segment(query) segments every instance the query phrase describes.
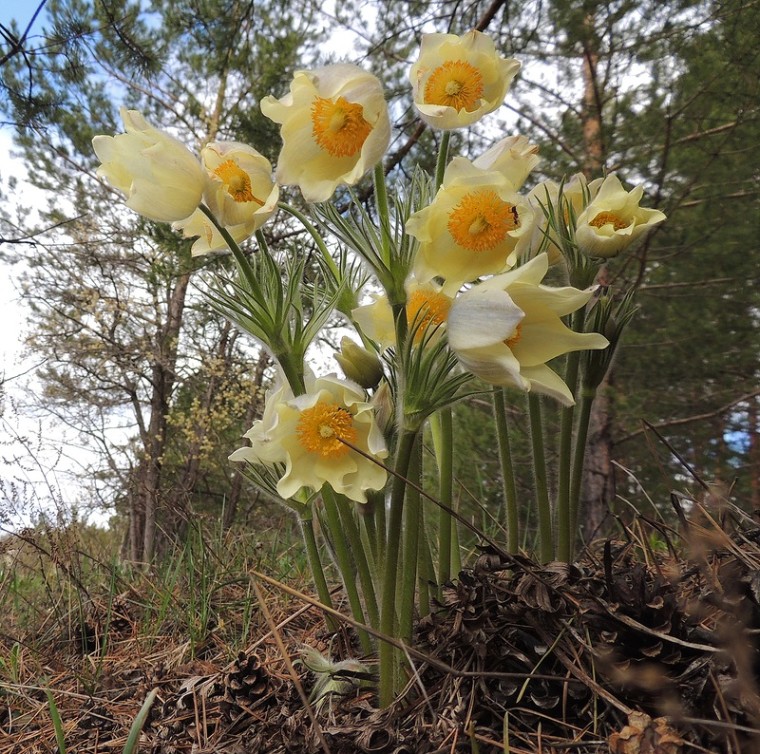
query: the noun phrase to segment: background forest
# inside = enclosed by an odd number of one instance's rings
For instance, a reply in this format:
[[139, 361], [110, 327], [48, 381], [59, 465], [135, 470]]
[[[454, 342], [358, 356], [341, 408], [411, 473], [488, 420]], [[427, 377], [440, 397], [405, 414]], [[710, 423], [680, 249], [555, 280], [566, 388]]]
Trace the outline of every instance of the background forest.
[[[394, 130], [386, 168], [390, 181], [405, 181], [414, 157], [431, 168], [438, 137], [414, 118], [406, 74], [421, 31], [486, 29], [503, 53], [522, 60], [523, 69], [497, 120], [454, 134], [455, 150], [471, 156], [505, 134], [521, 133], [540, 146], [541, 163], [530, 180], [582, 171], [591, 178], [613, 170], [631, 183], [644, 182], [649, 205], [663, 210], [670, 219], [639, 247], [610, 262], [603, 274], [614, 290], [636, 285], [639, 308], [594, 414], [584, 489], [585, 534], [611, 532], [607, 515], [654, 508], [666, 516], [670, 489], [698, 490], [689, 469], [748, 510], [760, 507], [760, 447], [758, 439], [758, 92], [760, 11], [757, 2], [643, 2], [341, 3], [331, 12], [310, 2], [96, 2], [53, 0], [45, 4], [34, 35], [23, 36], [29, 17], [3, 21], [1, 127], [12, 133], [40, 214], [18, 205], [13, 181], [5, 180], [0, 208], [0, 261], [22, 271], [20, 297], [28, 317], [24, 342], [40, 368], [2, 388], [4, 432], [13, 437], [16, 412], [34, 414], [46, 428], [39, 441], [54, 448], [63, 428], [71, 446], [59, 452], [77, 459], [75, 506], [82, 512], [95, 508], [116, 512], [111, 524], [125, 533], [124, 552], [136, 561], [150, 556], [163, 540], [182, 538], [187, 522], [202, 513], [229, 525], [251, 517], [261, 503], [225, 459], [258, 412], [270, 362], [209, 310], [197, 292], [210, 269], [227, 264], [223, 258], [190, 258], [189, 245], [167, 229], [126, 212], [112, 190], [94, 177], [93, 134], [116, 132], [119, 106], [126, 103], [191, 144], [221, 138], [249, 142], [274, 161], [280, 144], [274, 125], [257, 110], [261, 96], [284, 91], [294, 69], [348, 59], [371, 68], [383, 81], [393, 106]], [[456, 413], [461, 505], [477, 518], [497, 516], [501, 498], [498, 466], [478, 402], [461, 404]], [[16, 515], [57, 507], [40, 489], [25, 487], [22, 459], [10, 443], [4, 451], [2, 512], [7, 525]], [[281, 220], [266, 229], [271, 245], [308, 255], [310, 241]], [[515, 409], [515, 447], [526, 444]], [[527, 459], [519, 488], [532, 484]]]

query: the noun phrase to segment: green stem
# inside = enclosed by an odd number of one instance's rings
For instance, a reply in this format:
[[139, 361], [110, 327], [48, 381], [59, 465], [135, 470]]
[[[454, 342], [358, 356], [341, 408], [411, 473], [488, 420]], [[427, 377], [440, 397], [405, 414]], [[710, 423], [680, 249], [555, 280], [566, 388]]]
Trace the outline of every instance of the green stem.
[[[325, 484], [322, 489], [322, 497], [331, 539], [351, 610], [354, 619], [361, 623], [366, 622], [357, 586], [354, 566], [341, 522], [336, 499], [333, 490], [329, 485]], [[363, 651], [368, 654], [372, 651], [372, 643], [366, 631], [362, 629], [357, 629], [358, 634]]]
[[417, 574], [419, 570], [419, 528], [421, 508], [421, 499], [420, 492], [422, 459], [421, 454], [421, 442], [416, 442], [412, 450], [412, 456], [408, 470], [408, 478], [413, 484], [407, 488], [405, 499], [403, 542], [403, 552], [399, 598], [399, 637], [410, 644], [412, 636], [417, 580]]
[[493, 392], [494, 415], [497, 433], [501, 470], [504, 489], [505, 520], [507, 532], [507, 547], [509, 553], [517, 553], [519, 548], [519, 519], [514, 471], [508, 427], [505, 394], [505, 389], [496, 387]]
[[382, 243], [381, 256], [382, 261], [389, 270], [392, 269], [390, 228], [390, 215], [386, 181], [382, 160], [375, 166], [374, 173], [375, 199], [381, 230]]
[[[396, 473], [392, 483], [385, 558], [380, 621], [380, 631], [390, 637], [395, 637], [396, 615], [395, 606], [401, 536], [406, 480], [413, 452], [417, 431], [404, 429], [398, 439], [395, 468]], [[387, 707], [393, 701], [396, 689], [394, 681], [395, 677], [396, 654], [393, 646], [387, 642], [381, 641], [379, 652], [379, 702], [382, 707]]]
[[431, 585], [435, 582], [436, 576], [429, 544], [425, 522], [425, 505], [420, 505], [419, 525], [420, 534], [419, 539], [419, 547], [418, 562], [420, 566], [420, 574], [418, 579], [419, 599], [419, 614], [421, 618], [427, 616], [430, 612], [430, 597]]
[[[321, 561], [313, 526], [313, 514], [311, 506], [306, 506], [299, 517], [299, 521], [306, 549], [309, 565], [320, 602], [327, 607], [334, 608]], [[338, 630], [338, 625], [334, 617], [325, 612], [325, 621], [329, 631], [333, 632]]]
[[444, 131], [442, 134], [436, 166], [435, 181], [435, 190], [437, 191], [442, 184], [445, 171], [448, 159], [448, 155], [450, 139], [450, 131]]
[[447, 407], [432, 416], [430, 421], [439, 475], [439, 501], [441, 505], [438, 510], [438, 535], [439, 555], [437, 581], [439, 587], [450, 579], [452, 574], [451, 565], [452, 536], [454, 524], [450, 511], [453, 501], [453, 425], [451, 408]]
[[[557, 492], [558, 542], [558, 559], [568, 563], [572, 557], [575, 539], [575, 530], [572, 523], [570, 495], [571, 475], [571, 465], [573, 450], [573, 427], [575, 412], [575, 407], [571, 405], [561, 408]], [[580, 352], [575, 351], [568, 354], [566, 366], [565, 381], [571, 393], [575, 395], [579, 372]], [[583, 309], [573, 313], [571, 320], [571, 328], [575, 333], [582, 330], [585, 315]]]
[[539, 519], [540, 557], [542, 562], [549, 562], [553, 557], [553, 540], [551, 508], [548, 491], [545, 452], [543, 437], [543, 427], [540, 397], [530, 391], [528, 398], [534, 468], [534, 479]]
[[370, 626], [377, 628], [379, 624], [379, 614], [373, 576], [366, 550], [362, 540], [359, 528], [350, 502], [343, 499], [338, 501], [338, 509], [343, 528], [347, 536], [349, 545], [353, 554], [359, 577], [366, 611]]
[[[581, 392], [574, 454], [569, 503], [569, 521], [573, 534], [577, 531], [579, 517], [580, 499], [580, 493], [583, 475], [587, 439], [592, 407], [596, 394], [596, 389], [584, 387]], [[575, 542], [575, 537], [571, 543], [570, 558], [574, 555], [573, 549]]]

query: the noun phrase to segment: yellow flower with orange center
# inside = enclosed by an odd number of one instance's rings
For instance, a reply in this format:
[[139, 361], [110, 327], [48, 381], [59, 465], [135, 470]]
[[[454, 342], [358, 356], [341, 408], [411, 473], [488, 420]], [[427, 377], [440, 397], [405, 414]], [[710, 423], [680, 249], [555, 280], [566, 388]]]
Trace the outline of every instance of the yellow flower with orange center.
[[440, 277], [445, 280], [443, 292], [452, 296], [464, 283], [486, 275], [499, 273], [513, 266], [518, 256], [530, 241], [533, 222], [533, 212], [525, 197], [519, 195], [503, 172], [481, 168], [464, 158], [456, 157], [446, 168], [442, 185], [431, 204], [411, 215], [405, 229], [420, 242], [414, 263], [414, 275], [420, 283]]
[[[201, 152], [201, 160], [206, 172], [204, 201], [215, 217], [226, 229], [237, 243], [244, 241], [263, 225], [275, 213], [279, 196], [279, 188], [273, 180], [271, 163], [254, 148], [239, 142], [225, 141], [209, 143]], [[197, 210], [191, 216], [173, 225], [174, 229], [181, 230], [186, 237], [199, 236], [192, 248], [193, 256], [215, 251], [227, 250], [227, 245], [221, 234], [202, 211]]]
[[575, 238], [578, 248], [590, 256], [595, 257], [608, 258], [616, 255], [655, 226], [667, 218], [662, 211], [640, 207], [640, 202], [643, 195], [643, 186], [638, 186], [627, 192], [613, 172], [604, 179], [595, 196], [577, 218]]
[[[595, 197], [603, 180], [596, 179], [589, 182], [582, 173], [576, 173], [561, 186], [562, 199], [560, 207], [560, 184], [552, 180], [545, 180], [536, 185], [529, 193], [529, 199], [533, 208], [535, 221], [530, 253], [534, 255], [540, 250], [546, 251], [551, 266], [564, 260], [563, 244], [571, 241], [572, 230], [570, 226], [572, 216], [573, 221], [579, 217], [587, 203]], [[555, 227], [551, 227], [548, 220], [547, 211], [549, 207], [555, 214]]]
[[500, 106], [520, 66], [519, 62], [499, 55], [491, 38], [477, 30], [461, 36], [450, 34], [425, 34], [422, 38], [419, 57], [410, 70], [414, 104], [423, 120], [433, 127], [446, 130], [470, 125]]
[[353, 185], [369, 170], [381, 160], [390, 140], [390, 124], [382, 86], [375, 76], [352, 64], [336, 64], [313, 70], [297, 72], [290, 86], [290, 93], [279, 99], [267, 95], [260, 103], [264, 115], [282, 126], [283, 147], [279, 157], [276, 175], [280, 184], [298, 184], [306, 201], [319, 202], [329, 199], [340, 184]]
[[[406, 314], [408, 326], [414, 329], [415, 344], [419, 342], [430, 329], [433, 338], [438, 337], [444, 328], [453, 299], [441, 291], [440, 287], [430, 282], [422, 284], [410, 277], [405, 286], [407, 295]], [[396, 336], [392, 309], [385, 295], [380, 295], [370, 304], [363, 305], [352, 310], [352, 315], [356, 323], [368, 337], [377, 343], [383, 351], [395, 345]]]
[[554, 288], [540, 284], [549, 267], [547, 255], [542, 253], [516, 269], [493, 277], [459, 294], [453, 303], [448, 320], [448, 343], [464, 367], [487, 382], [496, 385], [511, 386], [552, 396], [565, 405], [572, 405], [575, 399], [564, 382], [546, 363], [562, 354], [572, 351], [606, 348], [608, 340], [598, 333], [576, 333], [563, 323], [562, 318], [585, 305], [593, 294], [593, 289], [581, 290], [570, 287]]
[[355, 383], [332, 376], [317, 378], [307, 374], [306, 394], [295, 397], [287, 386], [283, 385], [267, 394], [263, 415], [245, 435], [251, 445], [239, 449], [230, 456], [229, 460], [284, 469], [277, 485], [278, 493], [285, 499], [291, 499], [302, 489], [312, 492], [318, 492], [324, 484], [329, 484], [335, 492], [361, 503], [366, 502], [366, 491], [383, 489], [388, 475], [381, 463], [389, 455], [384, 438], [375, 420], [375, 413], [363, 390]]

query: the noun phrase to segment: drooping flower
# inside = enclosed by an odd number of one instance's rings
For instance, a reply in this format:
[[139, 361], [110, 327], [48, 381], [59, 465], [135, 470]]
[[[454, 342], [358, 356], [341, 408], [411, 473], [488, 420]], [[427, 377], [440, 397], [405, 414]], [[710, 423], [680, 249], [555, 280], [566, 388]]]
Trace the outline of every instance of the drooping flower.
[[511, 183], [516, 190], [520, 189], [530, 173], [540, 161], [538, 154], [538, 147], [530, 143], [526, 137], [519, 135], [514, 135], [500, 140], [472, 162], [475, 166], [483, 170], [501, 172]]
[[520, 62], [499, 55], [491, 38], [479, 31], [472, 31], [461, 36], [439, 33], [423, 34], [419, 57], [410, 70], [410, 79], [413, 91], [413, 101], [423, 120], [432, 127], [445, 130], [469, 126], [500, 106], [520, 66]]
[[[382, 461], [388, 454], [384, 438], [375, 420], [374, 411], [360, 386], [332, 375], [320, 378], [307, 377], [306, 394], [295, 397], [288, 387], [283, 385], [267, 395], [263, 416], [244, 436], [250, 440], [251, 446], [240, 448], [230, 456], [229, 460], [268, 465], [283, 464], [285, 469], [277, 485], [278, 494], [289, 500], [302, 488], [318, 492], [326, 482], [336, 492], [358, 502], [366, 502], [366, 490], [381, 490], [386, 480], [386, 470], [371, 459]], [[355, 446], [371, 457], [366, 457], [349, 446]]]
[[[219, 222], [223, 225], [238, 244], [249, 237], [271, 217], [276, 210], [279, 197], [279, 187], [273, 180], [271, 163], [254, 148], [240, 142], [227, 141], [210, 143], [201, 150], [201, 160], [207, 175], [204, 201]], [[193, 245], [192, 252], [194, 256], [212, 251], [227, 250], [227, 244], [221, 234], [202, 211], [196, 210], [189, 218], [175, 223], [173, 228], [183, 231], [185, 237], [199, 236]]]
[[405, 229], [420, 242], [413, 269], [415, 277], [421, 282], [426, 282], [435, 277], [445, 278], [443, 292], [452, 295], [465, 283], [484, 275], [499, 273], [514, 265], [519, 253], [530, 242], [533, 220], [533, 212], [526, 198], [518, 194], [506, 176], [498, 170], [481, 169], [463, 157], [456, 157], [446, 168], [442, 185], [431, 204], [410, 216]]
[[204, 186], [204, 175], [200, 163], [182, 143], [167, 133], [151, 126], [140, 112], [123, 108], [120, 112], [126, 132], [113, 136], [97, 135], [92, 141], [94, 151], [101, 162], [96, 174], [125, 194], [127, 206], [147, 218], [159, 222], [171, 222], [187, 218], [199, 206]]
[[515, 387], [550, 395], [565, 405], [572, 405], [574, 399], [567, 385], [546, 363], [552, 359], [570, 351], [605, 348], [608, 340], [598, 333], [576, 333], [564, 325], [560, 318], [586, 305], [593, 293], [593, 289], [581, 290], [572, 287], [554, 288], [540, 284], [548, 269], [547, 254], [541, 254], [514, 270], [494, 277], [460, 294], [455, 300], [448, 318], [448, 342], [464, 367], [490, 384]]
[[[415, 343], [419, 343], [429, 328], [437, 328], [435, 337], [443, 331], [453, 299], [448, 295], [442, 292], [441, 287], [431, 282], [420, 283], [413, 277], [406, 281], [405, 287], [407, 295], [406, 314], [408, 327], [414, 328]], [[351, 313], [354, 319], [368, 337], [380, 345], [383, 350], [393, 346], [396, 336], [392, 309], [385, 295], [378, 295], [372, 303], [355, 308]]]
[[615, 256], [652, 228], [666, 219], [665, 214], [658, 210], [639, 207], [643, 192], [643, 186], [637, 186], [629, 192], [625, 190], [615, 173], [606, 176], [596, 195], [577, 219], [576, 241], [580, 249], [591, 257], [607, 258]]
[[[571, 221], [576, 221], [585, 207], [596, 195], [603, 180], [598, 178], [588, 182], [583, 173], [577, 173], [562, 185], [552, 180], [545, 180], [536, 185], [528, 194], [529, 200], [534, 208], [535, 218], [533, 236], [530, 248], [533, 255], [540, 250], [547, 252], [551, 266], [563, 260], [563, 237], [568, 240], [572, 234]], [[555, 214], [554, 228], [550, 223], [546, 212], [550, 209]], [[562, 198], [560, 207], [560, 190]]]
[[390, 140], [390, 125], [382, 86], [375, 76], [352, 64], [336, 64], [310, 71], [297, 71], [290, 86], [290, 93], [278, 100], [270, 95], [261, 100], [261, 110], [265, 116], [282, 125], [281, 132], [283, 142], [276, 173], [278, 182], [282, 184], [297, 184], [308, 202], [320, 202], [329, 199], [339, 184], [354, 185], [369, 170], [381, 160]]

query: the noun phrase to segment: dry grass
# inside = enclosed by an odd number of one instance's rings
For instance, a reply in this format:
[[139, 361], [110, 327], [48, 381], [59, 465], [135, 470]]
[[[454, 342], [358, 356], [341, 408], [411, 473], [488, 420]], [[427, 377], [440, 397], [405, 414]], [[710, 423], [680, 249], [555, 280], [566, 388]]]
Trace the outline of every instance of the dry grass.
[[[618, 541], [600, 542], [575, 566], [537, 564], [488, 550], [445, 591], [440, 609], [418, 626], [417, 650], [409, 655], [414, 672], [404, 695], [390, 710], [376, 710], [371, 689], [356, 679], [345, 697], [306, 702], [314, 680], [299, 660], [304, 643], [339, 660], [357, 652], [348, 621], [336, 637], [327, 635], [322, 614], [308, 599], [305, 570], [291, 557], [277, 560], [248, 541], [198, 540], [178, 550], [165, 569], [149, 574], [68, 558], [59, 548], [58, 561], [34, 547], [0, 576], [0, 604], [6, 617], [0, 637], [0, 754], [41, 754], [59, 750], [47, 695], [50, 690], [61, 717], [66, 752], [84, 754], [122, 753], [133, 721], [150, 690], [159, 690], [141, 737], [140, 751], [161, 754], [225, 754], [299, 752], [457, 752], [669, 754], [684, 752], [752, 752], [760, 750], [760, 697], [758, 687], [760, 616], [760, 528], [734, 508], [691, 505], [688, 517], [676, 499], [681, 524], [678, 531], [636, 517]], [[267, 578], [252, 582], [252, 574], [268, 568]]]

